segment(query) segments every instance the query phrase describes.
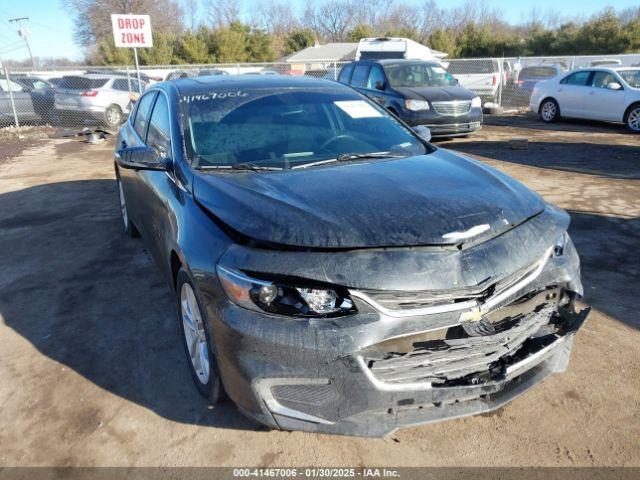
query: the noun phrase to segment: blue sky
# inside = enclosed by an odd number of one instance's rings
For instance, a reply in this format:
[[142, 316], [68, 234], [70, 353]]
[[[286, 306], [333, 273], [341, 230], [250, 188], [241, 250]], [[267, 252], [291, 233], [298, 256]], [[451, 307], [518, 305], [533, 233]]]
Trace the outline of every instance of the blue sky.
[[[28, 53], [16, 31], [16, 27], [6, 22], [9, 18], [26, 16], [30, 17], [29, 27], [31, 32], [30, 41], [34, 56], [44, 57], [67, 57], [75, 59], [82, 59], [82, 51], [73, 41], [73, 25], [70, 17], [59, 0], [0, 0], [0, 58], [24, 59], [28, 57]], [[489, 5], [500, 9], [504, 14], [504, 19], [513, 23], [521, 21], [534, 6], [543, 11], [557, 11], [565, 18], [589, 16], [601, 10], [610, 4], [615, 4], [618, 10], [639, 5], [639, 0], [616, 0], [616, 2], [600, 0], [486, 0]], [[438, 5], [449, 8], [464, 4], [465, 0], [439, 0]], [[291, 4], [297, 8], [305, 0], [291, 0]], [[6, 53], [15, 43], [17, 50]], [[416, 3], [420, 0], [407, 0]]]

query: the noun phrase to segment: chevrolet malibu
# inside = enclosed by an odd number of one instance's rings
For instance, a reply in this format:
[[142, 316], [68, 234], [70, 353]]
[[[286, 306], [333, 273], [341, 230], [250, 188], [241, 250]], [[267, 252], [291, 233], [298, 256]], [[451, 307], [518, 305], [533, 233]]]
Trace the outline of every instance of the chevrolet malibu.
[[567, 231], [570, 217], [510, 177], [479, 162], [430, 145], [424, 129], [413, 130], [349, 86], [307, 77], [263, 76], [192, 77], [153, 85], [144, 93], [116, 139], [115, 169], [124, 229], [130, 236], [141, 234], [175, 295], [186, 358], [196, 387], [212, 403], [220, 400], [223, 390], [244, 414], [272, 428], [382, 437], [398, 428], [495, 410], [554, 372], [566, 369], [575, 333], [585, 319], [588, 310], [577, 311], [573, 301], [582, 294], [578, 256]]

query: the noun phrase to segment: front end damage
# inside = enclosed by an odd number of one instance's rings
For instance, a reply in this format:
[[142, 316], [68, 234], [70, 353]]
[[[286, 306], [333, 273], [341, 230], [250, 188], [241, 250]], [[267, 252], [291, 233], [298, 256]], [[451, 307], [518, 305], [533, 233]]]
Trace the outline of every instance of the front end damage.
[[550, 206], [543, 213], [501, 235], [468, 247], [444, 248], [370, 249], [329, 252], [268, 250], [249, 246], [233, 246], [221, 260], [225, 267], [253, 275], [278, 274], [346, 287], [358, 313], [338, 318], [300, 319], [247, 310], [219, 296], [211, 299], [208, 308], [224, 385], [230, 397], [244, 413], [273, 428], [383, 437], [398, 428], [486, 412], [502, 406], [549, 375], [566, 369], [575, 334], [587, 316], [588, 308], [577, 313], [573, 299], [582, 294], [578, 254], [566, 232], [568, 217]]

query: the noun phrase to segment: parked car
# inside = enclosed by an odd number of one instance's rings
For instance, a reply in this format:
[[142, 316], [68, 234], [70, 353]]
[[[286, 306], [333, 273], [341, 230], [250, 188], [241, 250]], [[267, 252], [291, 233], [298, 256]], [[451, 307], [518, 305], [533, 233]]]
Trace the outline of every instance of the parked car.
[[[54, 101], [55, 112], [61, 122], [70, 119], [77, 119], [98, 121], [110, 128], [116, 128], [125, 120], [130, 110], [132, 98], [130, 92], [138, 93], [138, 85], [137, 80], [124, 78], [118, 75], [107, 76], [99, 74], [89, 74], [81, 76], [66, 76], [55, 90]], [[141, 90], [146, 89], [146, 84], [142, 81]]]
[[494, 102], [496, 100], [501, 78], [501, 70], [498, 60], [494, 59], [476, 59], [472, 60], [450, 60], [447, 69], [458, 81], [460, 85], [480, 96], [484, 103], [486, 101]]
[[339, 82], [350, 85], [412, 126], [425, 125], [429, 127], [433, 136], [447, 136], [466, 135], [480, 129], [482, 124], [482, 111], [480, 99], [476, 94], [459, 85], [457, 81], [437, 62], [396, 59], [397, 60], [359, 61], [345, 65], [339, 74]]
[[43, 78], [35, 76], [15, 76], [11, 79], [24, 87], [26, 93], [28, 93], [31, 97], [34, 113], [40, 118], [45, 121], [52, 121], [52, 117], [54, 102], [54, 89], [53, 85]]
[[202, 69], [198, 71], [198, 75], [196, 76], [209, 76], [226, 75], [230, 75], [226, 71], [218, 69]]
[[165, 79], [166, 81], [173, 80], [181, 78], [189, 78], [198, 76], [199, 71], [195, 70], [185, 70], [180, 69], [173, 71], [168, 73], [168, 74]]
[[33, 92], [25, 86], [13, 79], [0, 78], [0, 126], [12, 125], [15, 123], [14, 110], [19, 122], [24, 122], [37, 121], [43, 118], [38, 114], [34, 100]]
[[[135, 70], [126, 71], [106, 69], [95, 69], [93, 70], [87, 70], [86, 73], [88, 74], [107, 75], [112, 75], [124, 77], [137, 80], [138, 76], [138, 72]], [[162, 81], [163, 79], [159, 77], [153, 77], [143, 72], [139, 72], [140, 80], [146, 84], [150, 84], [158, 81]]]
[[513, 84], [515, 80], [517, 73], [515, 67], [511, 61], [505, 60], [503, 63], [503, 83], [505, 86], [509, 86]]
[[526, 66], [519, 72], [518, 77], [514, 82], [515, 96], [521, 99], [529, 100], [531, 96], [534, 87], [538, 82], [555, 77], [561, 74], [564, 70], [560, 65], [556, 64], [557, 65], [544, 65]]
[[304, 71], [304, 75], [316, 78], [320, 78], [328, 80], [337, 80], [337, 73], [339, 73], [339, 69], [337, 72], [333, 67], [329, 69], [316, 69], [308, 70]]
[[640, 133], [640, 68], [622, 67], [609, 68], [583, 69], [537, 84], [534, 89], [530, 103], [531, 110], [539, 115], [544, 122], [554, 122], [562, 117], [579, 118], [625, 123], [628, 129], [634, 133]]
[[550, 374], [566, 369], [574, 335], [589, 310], [575, 311], [574, 298], [582, 294], [578, 256], [567, 231], [569, 215], [498, 170], [453, 152], [435, 148], [380, 106], [346, 85], [307, 77], [278, 75], [190, 78], [152, 85], [141, 97], [116, 140], [115, 169], [124, 230], [131, 235], [141, 234], [175, 297], [186, 360], [198, 391], [214, 404], [224, 391], [243, 413], [272, 428], [381, 436], [403, 427], [497, 409]]
[[599, 67], [604, 67], [613, 66], [611, 67], [621, 66], [622, 64], [621, 60], [617, 59], [603, 59], [601, 60], [597, 60], [590, 62], [589, 66], [590, 68]]
[[51, 77], [53, 78], [48, 78], [47, 81], [51, 84], [54, 89], [58, 87], [63, 80], [63, 77]]

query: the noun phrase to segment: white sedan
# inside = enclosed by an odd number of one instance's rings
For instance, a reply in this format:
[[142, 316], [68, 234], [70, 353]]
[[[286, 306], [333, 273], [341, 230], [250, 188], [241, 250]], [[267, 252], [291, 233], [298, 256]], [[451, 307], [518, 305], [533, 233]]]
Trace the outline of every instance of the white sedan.
[[531, 111], [539, 114], [541, 120], [548, 123], [556, 121], [561, 117], [578, 118], [618, 122], [623, 122], [632, 133], [640, 133], [640, 68], [620, 67], [605, 68], [601, 67], [577, 70], [539, 83], [534, 87], [530, 102]]

